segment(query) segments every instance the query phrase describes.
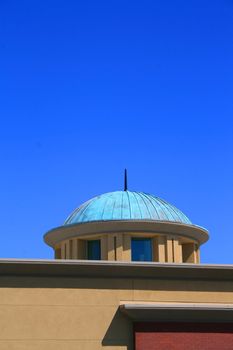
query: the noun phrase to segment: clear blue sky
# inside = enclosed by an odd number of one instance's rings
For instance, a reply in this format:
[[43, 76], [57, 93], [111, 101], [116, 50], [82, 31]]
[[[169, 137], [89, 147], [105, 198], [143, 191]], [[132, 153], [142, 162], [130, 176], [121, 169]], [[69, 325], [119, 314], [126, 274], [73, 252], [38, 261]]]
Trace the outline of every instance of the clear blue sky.
[[60, 225], [74, 208], [95, 195], [123, 188], [123, 170], [127, 166], [129, 174], [129, 189], [148, 192], [161, 197], [179, 208], [196, 224], [206, 227], [210, 232], [211, 239], [202, 249], [202, 262], [215, 263], [233, 263], [233, 100], [233, 0], [224, 0], [92, 1], [30, 1], [4, 1], [0, 5], [0, 113], [1, 117], [0, 136], [1, 167], [0, 178], [0, 207], [1, 233], [0, 257], [35, 258], [52, 258], [52, 250], [43, 243], [42, 236], [48, 229]]

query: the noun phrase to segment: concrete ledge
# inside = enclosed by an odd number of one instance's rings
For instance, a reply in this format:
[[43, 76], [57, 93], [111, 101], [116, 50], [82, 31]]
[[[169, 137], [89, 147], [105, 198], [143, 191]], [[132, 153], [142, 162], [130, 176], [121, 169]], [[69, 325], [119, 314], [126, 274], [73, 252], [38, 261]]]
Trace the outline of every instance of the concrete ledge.
[[125, 304], [120, 304], [120, 311], [132, 320], [142, 322], [140, 321], [145, 321], [184, 322], [204, 322], [233, 322], [233, 304], [191, 303], [129, 303]]

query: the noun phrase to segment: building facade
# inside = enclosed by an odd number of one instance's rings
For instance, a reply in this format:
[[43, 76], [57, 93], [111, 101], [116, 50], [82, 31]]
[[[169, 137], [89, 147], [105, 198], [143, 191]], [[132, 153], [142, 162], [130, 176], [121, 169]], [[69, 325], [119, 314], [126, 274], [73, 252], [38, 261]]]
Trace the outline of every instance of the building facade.
[[160, 198], [140, 192], [125, 191], [107, 193], [94, 198], [80, 206], [68, 217], [63, 226], [51, 230], [45, 234], [44, 239], [54, 250], [55, 260], [0, 260], [0, 304], [0, 349], [29, 349], [108, 350], [179, 350], [190, 349], [215, 350], [219, 349], [228, 350], [233, 349], [233, 265], [204, 265], [200, 263], [200, 246], [208, 240], [208, 233], [204, 228], [195, 225], [178, 209]]

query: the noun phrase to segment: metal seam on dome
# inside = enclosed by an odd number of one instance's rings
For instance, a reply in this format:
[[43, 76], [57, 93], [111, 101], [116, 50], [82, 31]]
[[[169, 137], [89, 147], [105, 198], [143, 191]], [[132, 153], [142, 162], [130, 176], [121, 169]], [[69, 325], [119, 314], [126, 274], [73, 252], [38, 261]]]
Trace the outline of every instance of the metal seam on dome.
[[72, 223], [72, 221], [75, 217], [81, 208], [82, 207], [84, 207], [82, 206], [80, 207], [74, 209], [74, 210], [68, 217], [65, 221], [64, 224], [69, 224], [71, 221]]
[[142, 192], [138, 192], [138, 194], [141, 198], [147, 210], [147, 211], [149, 214], [150, 219], [152, 219], [151, 214], [149, 210], [143, 197], [143, 193]]
[[163, 199], [159, 198], [160, 201], [163, 202], [167, 207], [168, 205], [170, 210], [171, 208], [182, 222], [183, 222], [184, 218], [185, 220], [186, 221], [190, 221], [179, 209], [169, 203], [169, 204], [165, 201]]
[[86, 205], [88, 205], [91, 201], [92, 203], [92, 199], [89, 200], [84, 203], [79, 207], [74, 209], [73, 211], [68, 217], [65, 221], [65, 224], [68, 223], [73, 220], [73, 219], [80, 211], [85, 209]]
[[[185, 221], [183, 220], [185, 219], [181, 216], [179, 211], [178, 208], [175, 207], [170, 204], [169, 205], [169, 210], [175, 212], [176, 215], [181, 222]], [[161, 200], [161, 201], [165, 202], [162, 200]]]
[[141, 219], [143, 219], [141, 209], [139, 205], [138, 200], [136, 196], [134, 191], [130, 193], [134, 194], [133, 195], [137, 203], [141, 217]]
[[122, 190], [121, 204], [121, 220], [123, 216], [123, 214], [122, 216], [123, 206], [123, 199], [124, 193]]
[[171, 210], [170, 206], [171, 205], [159, 198], [157, 198], [157, 201], [161, 203], [167, 210], [170, 214], [174, 220], [175, 221], [177, 221], [177, 217], [181, 220], [177, 214], [175, 210], [172, 209], [173, 211], [176, 215], [175, 217]]
[[180, 210], [172, 205], [171, 206], [172, 208], [176, 208], [177, 212], [177, 215], [181, 218], [186, 222], [190, 223], [191, 222], [189, 218]]
[[[112, 211], [112, 219], [114, 216], [114, 212], [116, 201], [115, 199], [113, 204]], [[110, 195], [113, 197], [113, 194]]]
[[191, 223], [192, 223], [190, 219], [188, 218], [190, 217], [188, 217], [179, 209], [175, 207], [171, 204], [171, 207], [176, 208], [177, 212], [178, 210], [178, 215], [182, 217], [186, 222]]
[[64, 222], [64, 224], [66, 224], [71, 220], [72, 220], [73, 217], [76, 212], [76, 210], [79, 208], [75, 208], [72, 212], [66, 219]]
[[130, 214], [128, 202], [128, 197], [126, 193], [128, 192], [126, 191], [124, 191], [123, 194], [122, 210], [123, 211], [122, 215], [122, 219], [125, 220], [125, 219], [127, 220], [131, 219], [129, 215]]
[[[168, 213], [169, 213], [172, 218], [174, 218], [172, 214], [171, 214], [164, 204], [161, 203], [159, 197], [152, 196], [154, 197], [152, 198], [155, 198], [158, 205], [161, 209], [166, 218], [165, 222], [166, 221], [170, 221], [170, 219]], [[164, 206], [166, 210], [167, 209], [167, 213], [164, 209]], [[162, 219], [163, 221], [163, 218]]]
[[[117, 217], [121, 215], [121, 211], [119, 214], [119, 212], [117, 213], [118, 208], [117, 210], [118, 207], [122, 208], [121, 207], [121, 201], [122, 199], [118, 191], [117, 190], [118, 194], [116, 199], [115, 197], [114, 211], [113, 216], [116, 217], [115, 216]], [[113, 218], [114, 221], [115, 218], [114, 218]], [[114, 191], [113, 194], [115, 193]], [[115, 214], [116, 211], [116, 216]]]
[[81, 214], [84, 218], [84, 213], [88, 208], [92, 203], [93, 205], [93, 201], [95, 201], [101, 197], [102, 196], [98, 196], [96, 197], [95, 197], [91, 200], [90, 201], [85, 207], [80, 215], [81, 217]]
[[105, 201], [102, 214], [101, 217], [103, 221], [104, 219], [103, 220], [105, 209], [109, 200], [111, 199], [111, 195], [109, 196], [105, 199]]
[[181, 222], [186, 221], [184, 222], [189, 222], [191, 221], [187, 218], [189, 217], [184, 216], [186, 215], [182, 213], [179, 209], [172, 205], [167, 203], [167, 202], [160, 198], [158, 199], [162, 202], [163, 202], [166, 207], [169, 207], [169, 210], [171, 213], [170, 209], [173, 210], [173, 211], [177, 216]]
[[156, 207], [150, 197], [150, 196], [145, 193], [144, 192], [144, 197], [145, 195], [150, 202], [154, 208], [156, 212], [159, 219], [160, 221], [161, 219], [159, 213]]
[[142, 197], [145, 204], [150, 215], [150, 219], [154, 220], [153, 219], [153, 216], [150, 210], [150, 207], [147, 202], [148, 200], [150, 204], [151, 203], [150, 201], [144, 192], [140, 192], [140, 196]]
[[[70, 215], [69, 215], [65, 221], [65, 224], [73, 219], [73, 218], [80, 209], [82, 207], [83, 207], [86, 202], [84, 204], [79, 207], [74, 209]], [[90, 201], [89, 199], [88, 203]]]
[[126, 191], [128, 199], [129, 206], [129, 210], [130, 216], [129, 214], [131, 220], [132, 217], [131, 214], [131, 206], [130, 202], [129, 195], [128, 191]]

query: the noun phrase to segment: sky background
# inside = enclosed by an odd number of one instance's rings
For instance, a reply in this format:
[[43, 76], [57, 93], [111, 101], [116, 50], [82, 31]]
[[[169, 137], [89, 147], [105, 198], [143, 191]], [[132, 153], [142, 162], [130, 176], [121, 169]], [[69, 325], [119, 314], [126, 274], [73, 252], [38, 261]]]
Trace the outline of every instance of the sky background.
[[210, 240], [202, 249], [201, 259], [203, 263], [233, 263], [233, 34], [233, 0], [202, 0], [84, 1], [35, 0], [21, 1], [1, 0], [0, 5], [0, 149], [1, 156], [0, 187], [0, 214], [1, 228], [0, 258], [53, 258], [53, 251], [43, 243], [43, 234], [49, 229], [61, 225], [73, 209], [92, 197], [105, 192], [123, 189], [123, 171], [127, 166], [129, 189], [151, 193], [164, 199], [181, 209], [193, 222], [208, 229], [210, 233]]

